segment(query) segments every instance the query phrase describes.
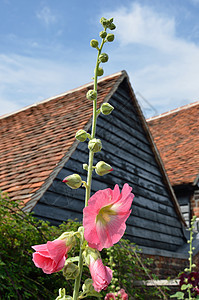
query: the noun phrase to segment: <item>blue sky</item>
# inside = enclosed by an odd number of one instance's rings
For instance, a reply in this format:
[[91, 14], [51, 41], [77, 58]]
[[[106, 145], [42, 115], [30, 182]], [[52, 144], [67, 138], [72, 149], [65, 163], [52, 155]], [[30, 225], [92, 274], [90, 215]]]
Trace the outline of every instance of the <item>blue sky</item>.
[[105, 76], [125, 69], [129, 75], [131, 83], [144, 112], [147, 117], [153, 116], [189, 103], [199, 100], [199, 0], [142, 0], [138, 1], [128, 0], [100, 0], [96, 1], [88, 0], [61, 0], [57, 1], [51, 0], [35, 1], [19, 0], [0, 0], [0, 115], [7, 114], [32, 104], [65, 92], [68, 90], [91, 81], [96, 58], [96, 50], [90, 47], [89, 43], [92, 38], [98, 38], [98, 33], [102, 30], [99, 20], [102, 16], [107, 18], [114, 17], [114, 22], [117, 26], [115, 42], [105, 45], [104, 51], [108, 53], [110, 58], [108, 63], [103, 65], [105, 70]]

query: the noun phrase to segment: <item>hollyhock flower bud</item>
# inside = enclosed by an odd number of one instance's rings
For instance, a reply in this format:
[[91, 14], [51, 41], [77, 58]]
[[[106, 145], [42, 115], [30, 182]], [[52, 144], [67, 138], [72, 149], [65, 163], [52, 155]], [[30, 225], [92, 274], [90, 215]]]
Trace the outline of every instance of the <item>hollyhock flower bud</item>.
[[63, 179], [65, 180], [61, 181], [67, 184], [67, 185], [73, 189], [76, 189], [80, 187], [82, 183], [82, 181], [81, 177], [77, 174], [74, 174], [70, 175]]
[[109, 34], [111, 33], [107, 34], [107, 37], [106, 38], [108, 42], [112, 42], [114, 39], [114, 34]]
[[36, 251], [33, 255], [33, 261], [35, 265], [35, 266], [42, 269], [44, 273], [49, 274], [60, 271], [64, 266], [66, 258], [67, 258], [68, 247], [66, 245], [66, 241], [62, 240], [54, 240], [53, 242], [49, 241], [45, 244], [37, 245], [31, 247]]
[[96, 39], [92, 39], [90, 42], [91, 47], [96, 48], [98, 47], [98, 41]]
[[104, 53], [102, 53], [101, 55], [100, 53], [99, 60], [103, 63], [107, 62], [109, 57], [108, 58], [108, 54]]
[[103, 68], [99, 67], [98, 66], [97, 72], [97, 76], [101, 76], [105, 73], [104, 72]]
[[78, 266], [75, 264], [71, 262], [67, 262], [64, 267], [63, 270], [63, 275], [66, 279], [67, 280], [72, 279], [76, 279], [78, 276], [80, 271]]
[[91, 139], [88, 144], [88, 146], [89, 150], [95, 152], [99, 152], [102, 148], [102, 144], [100, 139], [93, 138], [95, 139]]
[[91, 255], [90, 259], [90, 263], [89, 268], [93, 282], [93, 284], [95, 291], [99, 292], [106, 289], [110, 283], [112, 278], [112, 270], [108, 267], [104, 266], [101, 259], [94, 260], [94, 259]]
[[96, 249], [92, 248], [91, 249], [88, 245], [83, 252], [83, 254], [84, 260], [86, 265], [89, 266], [90, 264], [90, 256], [91, 256], [95, 259], [93, 260], [98, 260], [96, 259], [101, 258], [99, 251]]
[[107, 32], [105, 31], [101, 31], [99, 35], [100, 35], [101, 38], [105, 38], [107, 36]]
[[66, 244], [66, 245], [68, 248], [68, 253], [72, 248], [73, 247], [77, 244], [76, 243], [75, 232], [73, 231], [69, 232], [65, 232], [56, 240], [64, 240]]
[[86, 131], [81, 129], [79, 130], [78, 130], [75, 136], [75, 138], [81, 142], [87, 141], [86, 140], [88, 136]]
[[114, 190], [109, 189], [101, 190], [97, 191], [88, 201], [88, 206], [83, 209], [83, 216], [84, 236], [88, 243], [89, 247], [95, 248], [100, 251], [104, 248], [109, 248], [119, 241], [123, 235], [125, 231], [126, 227], [125, 223], [131, 212], [130, 208], [133, 200], [134, 195], [131, 192], [132, 188], [126, 183], [123, 187], [121, 194], [120, 193], [119, 186], [116, 184]]
[[92, 279], [88, 278], [88, 280], [87, 278], [82, 286], [82, 289], [84, 293], [88, 293], [94, 291], [93, 283]]
[[65, 288], [62, 289], [61, 287], [59, 290], [59, 296], [54, 300], [73, 300], [72, 297], [65, 294]]
[[112, 23], [107, 27], [111, 30], [112, 30], [116, 29], [116, 25], [113, 23]]
[[105, 115], [108, 115], [113, 111], [114, 107], [108, 103], [103, 103], [100, 108], [101, 113]]
[[88, 171], [88, 164], [83, 164], [83, 169], [87, 171]]
[[112, 170], [113, 172], [113, 168], [108, 164], [103, 161], [100, 161], [96, 164], [95, 171], [99, 176], [101, 176], [105, 175], [111, 172]]
[[100, 20], [100, 23], [104, 26], [102, 27], [106, 27], [108, 20], [105, 18], [103, 16]]
[[89, 90], [86, 95], [87, 99], [90, 100], [95, 100], [97, 97], [97, 92], [94, 90]]

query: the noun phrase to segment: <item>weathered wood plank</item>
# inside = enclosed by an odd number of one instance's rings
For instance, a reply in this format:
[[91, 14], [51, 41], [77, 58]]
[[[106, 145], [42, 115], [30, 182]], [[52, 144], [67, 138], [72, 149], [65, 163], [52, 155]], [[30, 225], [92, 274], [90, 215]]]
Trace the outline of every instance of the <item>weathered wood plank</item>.
[[[177, 228], [177, 227], [164, 224], [156, 222], [143, 218], [140, 221], [140, 217], [133, 215], [133, 207], [132, 210], [132, 214], [130, 218], [127, 222], [127, 225], [129, 225], [129, 227], [133, 227], [146, 229], [151, 231], [154, 232], [162, 233], [176, 237], [182, 237], [183, 235], [181, 228]], [[150, 233], [149, 236], [150, 238]]]
[[36, 216], [44, 218], [52, 219], [59, 222], [59, 221], [62, 222], [66, 221], [69, 219], [73, 220], [77, 219], [80, 221], [82, 221], [82, 213], [71, 211], [69, 209], [65, 209], [51, 206], [44, 205], [46, 204], [38, 203], [40, 204], [36, 205], [33, 211], [34, 212]]
[[[135, 196], [132, 207], [132, 212], [127, 221], [127, 226], [126, 237], [137, 244], [142, 246], [174, 251], [183, 243], [183, 236], [181, 224], [176, 213], [164, 182], [163, 177], [154, 156], [151, 146], [136, 110], [126, 88], [126, 82], [123, 82], [109, 102], [116, 108], [110, 116], [106, 116], [100, 115], [97, 123], [97, 138], [102, 138], [103, 150], [95, 155], [94, 164], [99, 160], [103, 160], [111, 164], [114, 169], [113, 173], [100, 177], [93, 173], [92, 188], [92, 194], [98, 190], [109, 188], [113, 189], [117, 182], [121, 188], [126, 181], [133, 189]], [[88, 163], [88, 152], [87, 143], [79, 143], [77, 149], [53, 182], [49, 189], [42, 197], [40, 201], [34, 208], [35, 214], [40, 218], [45, 218], [57, 224], [68, 219], [75, 219], [82, 220], [82, 210], [84, 206], [84, 188], [72, 190], [62, 183], [63, 178], [72, 173], [79, 173], [85, 181], [86, 177], [86, 171], [82, 169], [82, 163]]]
[[[118, 145], [116, 146], [123, 149], [127, 149], [130, 151], [132, 155], [137, 155], [135, 156], [141, 157], [146, 161], [150, 161], [150, 163], [155, 165], [157, 167], [157, 163], [152, 152], [147, 151], [146, 146], [145, 144], [141, 142], [136, 138], [125, 132], [125, 135], [124, 132], [119, 128], [115, 129], [117, 128], [112, 124], [107, 122], [100, 122], [98, 125], [98, 137], [100, 137], [102, 141], [102, 145], [104, 140], [109, 141], [114, 145]], [[106, 130], [103, 129], [106, 128]]]
[[[131, 174], [135, 174], [136, 175], [139, 171], [139, 176], [144, 179], [157, 185], [159, 185], [165, 188], [165, 185], [162, 178], [162, 176], [159, 172], [159, 175], [153, 174], [149, 171], [140, 167], [136, 166], [128, 161], [124, 160], [119, 157], [115, 159], [112, 159], [116, 157], [115, 156], [111, 154], [107, 154], [107, 150], [106, 153], [106, 161], [113, 166], [114, 169], [117, 168], [120, 170], [123, 170]], [[79, 162], [81, 166], [80, 169], [82, 169], [83, 162], [87, 164], [88, 158], [88, 157], [87, 153], [78, 148], [73, 155], [72, 155], [70, 160], [66, 163], [65, 168], [66, 168], [70, 167], [68, 166], [72, 164], [77, 172], [76, 162]], [[95, 163], [99, 160], [105, 159], [104, 158], [104, 151], [102, 149], [102, 152], [97, 155], [97, 158], [95, 155], [94, 162]]]

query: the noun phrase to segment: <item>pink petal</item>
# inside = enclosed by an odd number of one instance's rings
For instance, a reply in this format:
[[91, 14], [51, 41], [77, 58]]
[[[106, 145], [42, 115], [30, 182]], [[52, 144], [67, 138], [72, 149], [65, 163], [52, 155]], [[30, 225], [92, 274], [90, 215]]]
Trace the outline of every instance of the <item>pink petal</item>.
[[33, 261], [36, 267], [37, 267], [42, 269], [44, 273], [49, 274], [53, 273], [53, 270], [55, 266], [55, 264], [52, 260], [52, 259], [41, 256], [40, 254], [36, 252], [37, 253], [33, 253]]
[[62, 258], [56, 267], [54, 271], [55, 272], [57, 272], [61, 270], [61, 268], [62, 270], [65, 264], [65, 261], [67, 257], [68, 256], [63, 256]]
[[103, 289], [106, 289], [110, 282], [111, 282], [112, 276], [112, 270], [109, 268], [104, 266], [101, 259], [97, 259], [96, 262], [91, 255], [90, 260], [90, 265], [89, 267], [91, 274], [93, 282], [93, 285], [96, 291], [99, 292]]
[[67, 250], [66, 243], [64, 240], [55, 240], [53, 241], [48, 241], [47, 243], [47, 247], [49, 254], [51, 258], [52, 259], [58, 264], [59, 262], [66, 253]]
[[32, 246], [33, 249], [38, 252], [42, 255], [46, 257], [50, 257], [50, 256], [47, 249], [47, 244], [40, 244], [42, 245], [38, 245]]
[[[128, 184], [125, 184], [120, 195], [119, 185], [116, 185], [113, 191], [110, 189], [101, 190], [97, 192], [90, 198], [88, 202], [88, 206], [83, 210], [83, 218], [84, 234], [85, 238], [88, 242], [89, 246], [97, 249], [100, 251], [104, 248], [108, 248], [119, 241], [123, 235], [126, 229], [126, 225], [125, 223], [131, 212], [130, 209], [133, 199], [134, 195], [131, 193], [132, 189]], [[104, 209], [104, 213], [108, 216], [103, 220], [103, 217], [97, 218], [102, 208]]]

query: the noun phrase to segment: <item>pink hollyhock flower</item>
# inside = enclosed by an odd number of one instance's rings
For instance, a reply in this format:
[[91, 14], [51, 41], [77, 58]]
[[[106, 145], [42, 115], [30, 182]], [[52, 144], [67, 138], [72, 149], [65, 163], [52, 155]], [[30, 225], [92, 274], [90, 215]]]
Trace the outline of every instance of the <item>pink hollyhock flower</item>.
[[108, 189], [98, 191], [90, 198], [88, 202], [88, 206], [84, 208], [83, 213], [83, 218], [84, 234], [85, 238], [88, 242], [89, 247], [96, 248], [100, 251], [104, 248], [108, 248], [112, 246], [120, 240], [126, 230], [126, 226], [125, 222], [129, 216], [131, 212], [130, 208], [133, 200], [134, 196], [131, 192], [132, 188], [126, 183], [123, 187], [121, 194], [120, 193], [119, 186], [116, 184], [114, 190]]
[[119, 295], [120, 298], [118, 299], [124, 300], [128, 300], [128, 296], [124, 289], [121, 289], [121, 291], [120, 289], [116, 295], [118, 297]]
[[94, 260], [94, 259], [91, 255], [90, 258], [90, 263], [89, 268], [93, 282], [94, 289], [98, 292], [99, 292], [106, 289], [111, 281], [112, 277], [112, 270], [108, 267], [104, 266], [101, 259]]
[[52, 241], [48, 241], [47, 244], [44, 244], [32, 246], [32, 248], [36, 251], [33, 255], [33, 261], [36, 267], [40, 268], [42, 269], [44, 273], [49, 274], [60, 271], [64, 266], [66, 258], [67, 258], [67, 252], [69, 248], [69, 247], [66, 246], [66, 241], [62, 240], [56, 240]]
[[114, 293], [110, 293], [106, 294], [106, 295], [104, 299], [105, 300], [115, 300], [116, 299]]

